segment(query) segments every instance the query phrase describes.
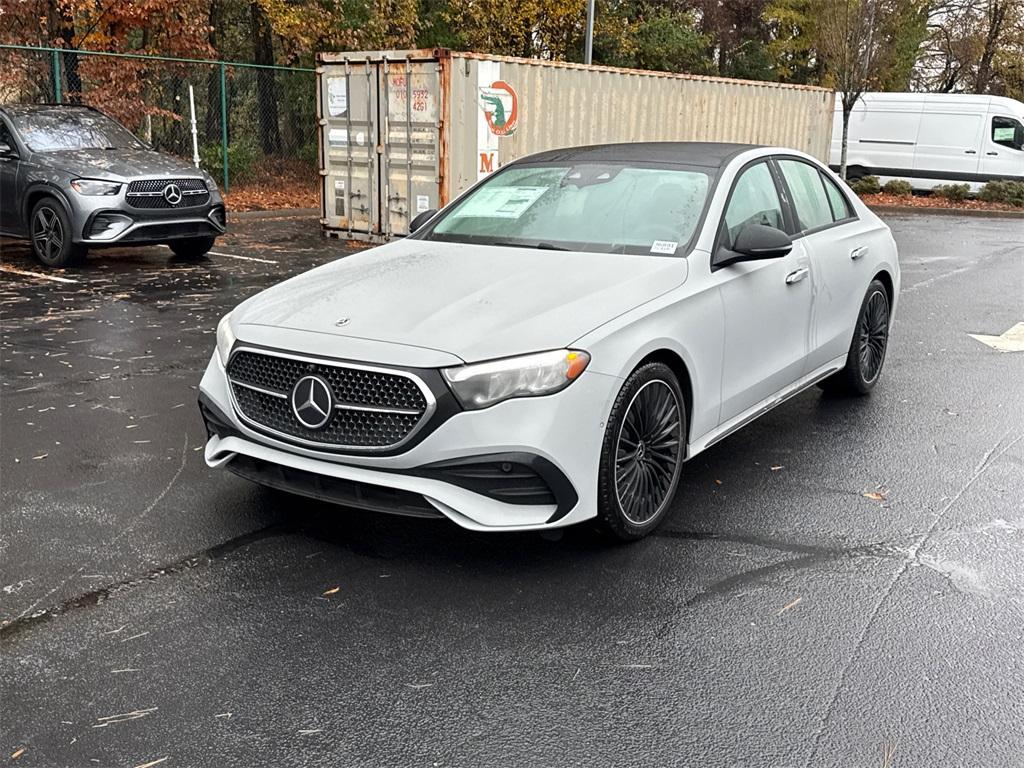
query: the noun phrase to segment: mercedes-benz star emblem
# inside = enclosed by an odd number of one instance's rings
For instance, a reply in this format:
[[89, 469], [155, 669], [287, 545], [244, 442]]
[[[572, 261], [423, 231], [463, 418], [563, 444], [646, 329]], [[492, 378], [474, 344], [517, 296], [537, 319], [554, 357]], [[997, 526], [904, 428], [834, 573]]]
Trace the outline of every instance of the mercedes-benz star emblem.
[[170, 183], [165, 186], [163, 190], [163, 195], [166, 201], [171, 205], [176, 205], [182, 201], [182, 192], [179, 186], [173, 183]]
[[318, 376], [309, 375], [304, 377], [297, 382], [291, 394], [291, 403], [293, 412], [300, 424], [309, 429], [316, 430], [325, 426], [331, 417], [334, 405], [332, 392], [326, 381]]

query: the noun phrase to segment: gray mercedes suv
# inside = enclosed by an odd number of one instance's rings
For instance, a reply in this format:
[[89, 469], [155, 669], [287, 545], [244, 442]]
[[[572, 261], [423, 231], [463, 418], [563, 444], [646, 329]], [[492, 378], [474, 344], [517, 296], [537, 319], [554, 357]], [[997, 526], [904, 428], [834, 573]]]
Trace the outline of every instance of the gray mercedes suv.
[[48, 266], [63, 267], [81, 260], [89, 248], [129, 244], [166, 244], [181, 258], [198, 258], [207, 253], [226, 228], [225, 205], [210, 174], [172, 156], [152, 150], [119, 123], [92, 107], [73, 105], [0, 105], [0, 235], [29, 238], [37, 260]]

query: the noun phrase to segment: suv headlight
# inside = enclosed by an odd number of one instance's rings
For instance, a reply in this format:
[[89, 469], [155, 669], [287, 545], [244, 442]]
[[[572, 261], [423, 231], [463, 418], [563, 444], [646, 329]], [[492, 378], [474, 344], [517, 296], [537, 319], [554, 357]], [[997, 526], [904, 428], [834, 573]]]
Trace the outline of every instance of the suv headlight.
[[230, 326], [230, 312], [220, 320], [217, 327], [216, 336], [217, 353], [223, 366], [226, 366], [232, 348], [236, 340], [236, 338]]
[[118, 194], [121, 184], [119, 183], [93, 179], [76, 179], [70, 182], [70, 186], [77, 192], [83, 195], [90, 196], [110, 196]]
[[218, 190], [217, 182], [213, 179], [212, 175], [205, 171], [203, 171], [203, 179], [206, 187], [208, 191], [213, 192], [219, 191]]
[[581, 375], [589, 363], [590, 355], [584, 351], [563, 349], [445, 369], [443, 373], [452, 390], [463, 406], [468, 409], [482, 409], [511, 398], [553, 394], [565, 388]]

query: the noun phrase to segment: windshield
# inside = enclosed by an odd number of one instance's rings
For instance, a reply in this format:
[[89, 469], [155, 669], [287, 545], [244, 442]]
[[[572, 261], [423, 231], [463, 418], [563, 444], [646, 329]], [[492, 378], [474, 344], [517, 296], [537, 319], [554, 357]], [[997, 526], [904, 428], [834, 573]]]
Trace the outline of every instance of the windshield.
[[145, 146], [120, 124], [100, 113], [82, 109], [64, 110], [55, 109], [22, 114], [13, 116], [14, 123], [31, 150], [37, 152], [90, 149], [141, 149]]
[[516, 165], [498, 173], [457, 204], [424, 235], [424, 239], [459, 242], [616, 253], [683, 254], [699, 223], [711, 180], [705, 171], [678, 166], [670, 167], [629, 166], [625, 164], [583, 163], [574, 165]]

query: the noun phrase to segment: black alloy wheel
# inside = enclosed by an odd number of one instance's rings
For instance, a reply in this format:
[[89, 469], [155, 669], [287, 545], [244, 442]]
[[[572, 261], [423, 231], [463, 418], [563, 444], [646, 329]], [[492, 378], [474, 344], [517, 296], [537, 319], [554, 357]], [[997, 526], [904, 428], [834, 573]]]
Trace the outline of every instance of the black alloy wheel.
[[639, 368], [626, 380], [613, 408], [606, 432], [599, 483], [599, 515], [606, 528], [623, 540], [639, 539], [652, 531], [663, 519], [676, 490], [685, 453], [686, 414], [683, 396], [672, 370], [662, 363], [649, 363]]
[[34, 206], [30, 218], [30, 233], [33, 251], [38, 260], [46, 266], [55, 267], [63, 267], [79, 261], [84, 255], [85, 249], [73, 243], [69, 218], [60, 204], [53, 199], [45, 198]]
[[849, 350], [845, 367], [818, 385], [825, 391], [838, 394], [863, 395], [870, 393], [879, 380], [886, 354], [889, 336], [891, 311], [888, 293], [884, 283], [874, 279], [869, 286], [862, 303]]

